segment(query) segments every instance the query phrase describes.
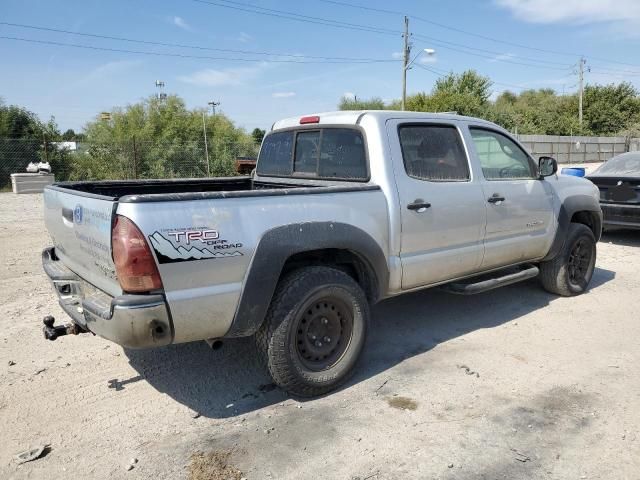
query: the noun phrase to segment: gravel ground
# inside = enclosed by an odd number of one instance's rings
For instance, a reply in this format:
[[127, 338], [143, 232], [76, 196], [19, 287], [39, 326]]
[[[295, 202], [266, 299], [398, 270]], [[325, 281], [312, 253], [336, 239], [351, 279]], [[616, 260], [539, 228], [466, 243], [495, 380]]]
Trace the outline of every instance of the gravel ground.
[[[60, 479], [79, 478], [173, 479], [177, 478], [318, 479], [497, 479], [508, 478], [581, 479], [640, 479], [640, 321], [640, 232], [608, 233], [599, 245], [597, 268], [589, 293], [576, 298], [558, 298], [542, 291], [534, 280], [473, 297], [460, 297], [430, 290], [385, 301], [373, 309], [373, 326], [362, 364], [352, 381], [341, 390], [321, 398], [300, 402], [275, 389], [256, 362], [251, 341], [230, 341], [214, 352], [201, 342], [151, 351], [127, 351], [103, 339], [86, 335], [45, 342], [39, 327], [44, 314], [64, 318], [40, 266], [40, 250], [50, 242], [43, 224], [41, 195], [0, 194], [0, 382], [0, 478]], [[13, 455], [37, 445], [50, 445], [44, 457], [18, 466]]]

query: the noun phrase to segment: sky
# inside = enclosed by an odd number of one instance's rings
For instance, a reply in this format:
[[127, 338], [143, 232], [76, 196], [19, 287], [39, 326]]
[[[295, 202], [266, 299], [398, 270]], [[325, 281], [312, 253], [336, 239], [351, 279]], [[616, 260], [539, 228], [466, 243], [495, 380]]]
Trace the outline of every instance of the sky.
[[[412, 57], [420, 53], [408, 74], [408, 93], [429, 92], [440, 75], [472, 69], [494, 80], [493, 97], [505, 90], [518, 91], [530, 88], [552, 88], [563, 94], [577, 91], [577, 67], [581, 54], [586, 58], [585, 82], [594, 84], [628, 81], [640, 89], [640, 0], [324, 0], [0, 0], [0, 96], [5, 103], [24, 106], [45, 120], [53, 115], [60, 128], [79, 130], [100, 112], [134, 103], [157, 92], [156, 79], [165, 82], [164, 93], [180, 95], [190, 108], [205, 107], [209, 101], [220, 102], [219, 110], [245, 129], [268, 128], [280, 118], [336, 109], [341, 97], [396, 99], [401, 98], [403, 13], [410, 17]], [[423, 52], [424, 48], [436, 50], [431, 56]]]

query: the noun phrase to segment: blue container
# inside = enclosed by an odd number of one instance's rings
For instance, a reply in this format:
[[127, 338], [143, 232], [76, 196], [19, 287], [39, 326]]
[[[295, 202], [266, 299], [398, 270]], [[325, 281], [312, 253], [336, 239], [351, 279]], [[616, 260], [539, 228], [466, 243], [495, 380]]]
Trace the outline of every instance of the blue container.
[[579, 177], [584, 177], [585, 175], [585, 168], [577, 167], [569, 167], [567, 168], [562, 168], [561, 170], [561, 174], [565, 175], [569, 175]]

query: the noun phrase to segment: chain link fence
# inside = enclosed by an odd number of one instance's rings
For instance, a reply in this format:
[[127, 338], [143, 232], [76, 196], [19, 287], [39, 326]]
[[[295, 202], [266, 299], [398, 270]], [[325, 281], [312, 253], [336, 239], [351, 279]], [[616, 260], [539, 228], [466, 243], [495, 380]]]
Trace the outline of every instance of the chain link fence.
[[24, 173], [29, 163], [44, 161], [49, 162], [56, 181], [75, 180], [107, 180], [169, 178], [192, 178], [212, 176], [229, 176], [238, 174], [238, 165], [242, 165], [246, 172], [246, 164], [257, 157], [259, 146], [251, 140], [241, 141], [232, 141], [220, 139], [184, 142], [158, 141], [142, 141], [134, 140], [116, 143], [76, 142], [56, 142], [25, 139], [0, 139], [0, 190], [7, 190], [11, 188], [10, 174], [15, 173]]

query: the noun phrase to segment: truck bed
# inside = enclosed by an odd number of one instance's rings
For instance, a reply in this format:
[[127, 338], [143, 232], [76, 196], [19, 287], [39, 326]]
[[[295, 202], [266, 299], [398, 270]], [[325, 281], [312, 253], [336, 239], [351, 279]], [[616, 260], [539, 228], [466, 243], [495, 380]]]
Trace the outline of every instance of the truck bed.
[[54, 190], [60, 190], [80, 196], [127, 203], [191, 200], [234, 197], [303, 194], [379, 189], [375, 185], [360, 183], [338, 183], [334, 185], [326, 183], [315, 183], [307, 180], [299, 183], [294, 182], [262, 181], [255, 181], [250, 176], [237, 177], [194, 179], [127, 180], [120, 181], [76, 182], [61, 182], [47, 188]]

